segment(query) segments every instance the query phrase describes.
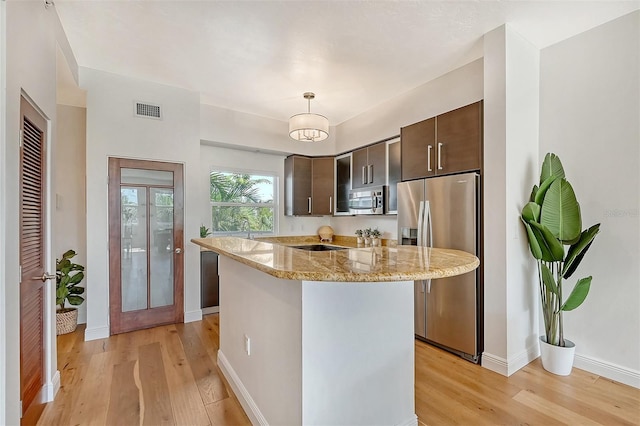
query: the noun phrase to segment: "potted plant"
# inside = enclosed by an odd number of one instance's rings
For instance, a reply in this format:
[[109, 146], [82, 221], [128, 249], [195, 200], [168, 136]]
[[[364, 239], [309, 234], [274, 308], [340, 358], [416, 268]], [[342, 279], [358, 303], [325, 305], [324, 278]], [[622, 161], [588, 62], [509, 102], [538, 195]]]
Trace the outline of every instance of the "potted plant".
[[370, 245], [371, 241], [370, 242], [371, 232], [371, 228], [367, 228], [363, 230], [364, 236], [364, 244], [366, 245]]
[[563, 283], [571, 277], [587, 252], [599, 230], [600, 223], [582, 231], [580, 207], [571, 184], [565, 177], [565, 173], [559, 157], [552, 153], [548, 153], [543, 162], [539, 185], [534, 185], [529, 202], [522, 208], [521, 219], [526, 229], [530, 250], [537, 263], [539, 287], [546, 336], [539, 337], [543, 367], [550, 372], [561, 375], [567, 375], [571, 372], [575, 350], [575, 344], [564, 337], [562, 312], [570, 311], [580, 306], [586, 298], [591, 284], [592, 276], [579, 279], [566, 299], [563, 296]]
[[66, 307], [67, 301], [69, 305], [77, 306], [83, 303], [84, 299], [81, 295], [85, 292], [85, 288], [78, 286], [84, 277], [84, 266], [72, 262], [71, 259], [76, 256], [75, 250], [68, 250], [62, 255], [62, 259], [56, 259], [56, 303], [58, 307], [56, 311], [56, 329], [57, 335], [69, 333], [75, 331], [77, 324], [77, 319], [78, 313], [77, 308]]
[[358, 228], [355, 232], [355, 234], [357, 237], [357, 244], [363, 244], [364, 240], [363, 239], [363, 230], [359, 229]]
[[201, 225], [200, 228], [200, 237], [202, 238], [206, 238], [211, 235], [211, 230], [204, 225]]
[[372, 246], [379, 246], [380, 244], [380, 240], [381, 232], [376, 228], [372, 230], [371, 231], [371, 242]]

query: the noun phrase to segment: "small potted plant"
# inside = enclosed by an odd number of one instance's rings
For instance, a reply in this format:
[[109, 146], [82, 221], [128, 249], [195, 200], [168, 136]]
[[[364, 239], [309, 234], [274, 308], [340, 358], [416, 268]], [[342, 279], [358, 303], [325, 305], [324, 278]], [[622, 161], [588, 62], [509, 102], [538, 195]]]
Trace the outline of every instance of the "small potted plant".
[[83, 303], [84, 299], [81, 295], [86, 291], [84, 287], [78, 286], [84, 277], [84, 266], [72, 262], [71, 259], [76, 256], [75, 250], [68, 250], [62, 255], [62, 259], [56, 259], [56, 303], [58, 307], [56, 311], [56, 329], [57, 335], [69, 333], [75, 331], [77, 325], [78, 309], [71, 307], [66, 307], [66, 304], [77, 306]]
[[542, 311], [546, 335], [540, 337], [540, 344], [542, 363], [546, 370], [559, 375], [567, 375], [571, 372], [575, 350], [575, 344], [564, 337], [562, 312], [570, 311], [580, 306], [586, 298], [590, 288], [592, 277], [578, 279], [567, 299], [563, 298], [563, 285], [572, 275], [581, 262], [599, 230], [600, 223], [582, 231], [580, 207], [572, 187], [565, 177], [565, 173], [559, 158], [554, 154], [550, 153], [545, 156], [540, 177], [539, 185], [534, 185], [529, 202], [522, 208], [521, 219], [526, 229], [531, 253], [537, 262], [539, 291], [542, 304]]
[[371, 230], [371, 245], [374, 246], [380, 246], [380, 240], [381, 232], [377, 229], [379, 228], [374, 228], [376, 229]]
[[211, 230], [210, 232], [209, 228], [205, 227], [205, 225], [201, 225], [200, 228], [200, 237], [202, 238], [206, 238], [211, 235]]
[[358, 229], [355, 232], [356, 237], [357, 235], [357, 244], [362, 244], [364, 243], [363, 234], [363, 230], [359, 229]]
[[367, 246], [371, 244], [371, 228], [367, 228], [363, 230], [364, 236], [364, 244]]

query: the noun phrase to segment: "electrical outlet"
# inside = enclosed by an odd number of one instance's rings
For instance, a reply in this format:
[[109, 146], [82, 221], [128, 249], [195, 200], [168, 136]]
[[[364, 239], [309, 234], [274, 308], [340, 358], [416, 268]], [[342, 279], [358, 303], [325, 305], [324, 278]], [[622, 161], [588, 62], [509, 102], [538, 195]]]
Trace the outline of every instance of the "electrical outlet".
[[250, 356], [250, 347], [251, 349], [250, 342], [250, 338], [246, 335], [244, 335], [244, 343], [245, 351], [248, 356]]

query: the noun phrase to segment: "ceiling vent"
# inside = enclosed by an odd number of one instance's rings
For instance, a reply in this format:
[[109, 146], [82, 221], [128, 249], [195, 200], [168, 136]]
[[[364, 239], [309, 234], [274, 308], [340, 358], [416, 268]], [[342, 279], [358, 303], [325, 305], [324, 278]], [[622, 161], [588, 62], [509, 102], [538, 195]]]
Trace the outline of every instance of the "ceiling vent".
[[134, 104], [134, 115], [138, 117], [150, 118], [160, 120], [162, 120], [161, 107], [160, 105], [156, 105], [148, 103], [140, 102], [135, 101]]

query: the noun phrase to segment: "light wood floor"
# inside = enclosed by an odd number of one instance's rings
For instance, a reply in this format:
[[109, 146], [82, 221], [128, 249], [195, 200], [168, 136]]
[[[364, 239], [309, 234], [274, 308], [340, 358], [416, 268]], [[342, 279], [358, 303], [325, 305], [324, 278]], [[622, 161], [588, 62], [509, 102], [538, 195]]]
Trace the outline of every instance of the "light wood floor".
[[[58, 337], [58, 368], [61, 374], [61, 388], [55, 400], [40, 409], [39, 425], [154, 425], [165, 424], [188, 425], [248, 425], [249, 421], [217, 367], [216, 355], [218, 347], [218, 314], [212, 314], [198, 322], [166, 326], [118, 335], [110, 338], [88, 342], [82, 340], [84, 331], [81, 327], [74, 333]], [[565, 424], [640, 425], [640, 390], [577, 369], [568, 377], [554, 376], [544, 371], [537, 360], [508, 378], [468, 362], [422, 342], [416, 342], [416, 409], [421, 425], [459, 424], [464, 425], [544, 425]]]

